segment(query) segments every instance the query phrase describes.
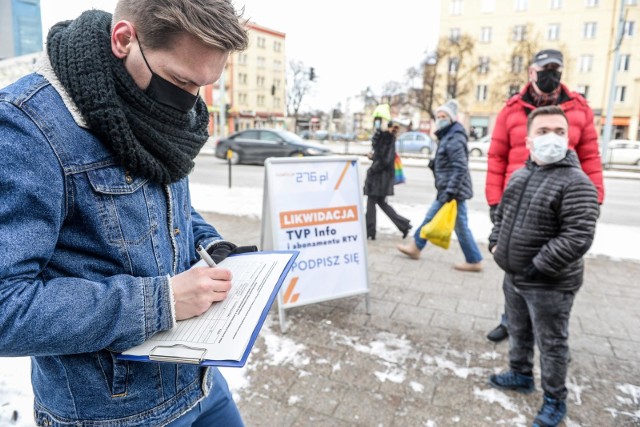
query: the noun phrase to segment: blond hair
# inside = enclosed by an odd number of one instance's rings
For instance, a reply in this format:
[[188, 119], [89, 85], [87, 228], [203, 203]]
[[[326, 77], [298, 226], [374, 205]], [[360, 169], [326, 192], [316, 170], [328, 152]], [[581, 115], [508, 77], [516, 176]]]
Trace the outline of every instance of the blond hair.
[[151, 49], [164, 49], [171, 48], [172, 43], [177, 35], [188, 33], [206, 45], [226, 51], [241, 51], [246, 49], [248, 44], [247, 32], [241, 19], [243, 12], [237, 13], [230, 0], [118, 0], [113, 17], [113, 23], [123, 20], [132, 22], [146, 45]]

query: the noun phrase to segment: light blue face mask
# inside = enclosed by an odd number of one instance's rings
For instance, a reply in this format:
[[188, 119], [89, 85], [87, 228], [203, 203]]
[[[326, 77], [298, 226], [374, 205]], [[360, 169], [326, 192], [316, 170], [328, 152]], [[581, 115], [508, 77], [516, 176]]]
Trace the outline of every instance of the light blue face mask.
[[436, 126], [438, 130], [439, 130], [451, 124], [451, 121], [448, 119], [438, 119], [436, 122]]
[[532, 155], [537, 164], [541, 165], [552, 164], [561, 160], [566, 156], [568, 148], [568, 138], [559, 135], [553, 132], [550, 132], [532, 139], [533, 143]]

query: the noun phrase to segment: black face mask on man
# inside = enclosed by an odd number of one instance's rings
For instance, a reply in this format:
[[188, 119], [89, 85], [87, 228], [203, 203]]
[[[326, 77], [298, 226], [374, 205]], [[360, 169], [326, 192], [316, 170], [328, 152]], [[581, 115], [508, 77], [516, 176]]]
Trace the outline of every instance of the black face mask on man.
[[164, 105], [168, 106], [184, 113], [188, 113], [194, 106], [197, 100], [198, 96], [184, 90], [170, 82], [154, 72], [150, 67], [142, 50], [141, 44], [139, 44], [141, 53], [145, 63], [152, 75], [150, 82], [145, 93], [158, 102]]
[[554, 91], [560, 85], [561, 75], [562, 73], [556, 70], [550, 69], [544, 69], [537, 72], [537, 78], [536, 85], [542, 92], [546, 93], [550, 93]]

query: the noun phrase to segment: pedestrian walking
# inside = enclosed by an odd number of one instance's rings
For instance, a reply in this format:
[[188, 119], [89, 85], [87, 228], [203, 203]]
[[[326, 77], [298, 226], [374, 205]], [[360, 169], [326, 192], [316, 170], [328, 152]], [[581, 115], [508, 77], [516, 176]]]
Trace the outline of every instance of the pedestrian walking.
[[534, 110], [528, 117], [526, 144], [532, 154], [525, 166], [513, 173], [494, 216], [495, 223], [489, 239], [489, 248], [496, 262], [505, 273], [503, 288], [510, 335], [509, 370], [500, 374], [490, 376], [489, 383], [496, 388], [531, 394], [535, 389], [533, 375], [534, 341], [539, 350], [542, 387], [544, 392], [543, 403], [533, 423], [534, 427], [555, 427], [565, 418], [567, 393], [566, 380], [569, 357], [568, 335], [570, 314], [575, 296], [583, 281], [584, 255], [592, 244], [599, 212], [598, 193], [594, 185], [582, 170], [575, 151], [568, 149], [570, 128], [566, 115], [560, 106], [546, 106]]
[[367, 197], [366, 220], [367, 238], [372, 240], [376, 239], [376, 205], [380, 207], [402, 234], [403, 239], [407, 236], [411, 228], [410, 221], [396, 212], [387, 202], [387, 197], [394, 195], [395, 175], [395, 169], [394, 162], [396, 154], [395, 143], [399, 128], [397, 123], [389, 122], [386, 130], [377, 130], [372, 139], [372, 152], [370, 156], [372, 163], [367, 172], [364, 187], [364, 193]]
[[[499, 204], [506, 186], [513, 172], [523, 166], [530, 154], [525, 143], [527, 117], [535, 108], [548, 105], [558, 105], [564, 110], [569, 122], [568, 147], [575, 151], [582, 168], [599, 191], [599, 203], [603, 203], [604, 193], [601, 159], [599, 153], [598, 137], [594, 124], [594, 115], [587, 102], [581, 94], [571, 91], [561, 83], [563, 68], [563, 53], [557, 50], [545, 49], [535, 54], [529, 69], [529, 83], [516, 95], [509, 99], [497, 117], [488, 154], [488, 164], [485, 193], [490, 209], [490, 216], [493, 223], [495, 210]], [[487, 339], [499, 343], [508, 336], [508, 317], [503, 314], [500, 324], [487, 334]]]
[[413, 259], [419, 259], [422, 250], [428, 242], [420, 236], [421, 228], [431, 220], [444, 204], [452, 200], [457, 200], [457, 212], [455, 230], [458, 240], [465, 257], [465, 262], [453, 266], [456, 270], [471, 272], [482, 272], [482, 256], [469, 227], [466, 201], [473, 196], [472, 184], [469, 169], [468, 151], [467, 147], [468, 137], [464, 127], [457, 121], [458, 105], [457, 100], [449, 100], [436, 110], [437, 129], [436, 134], [438, 141], [435, 157], [432, 166], [434, 172], [437, 197], [428, 210], [423, 222], [416, 230], [412, 241], [408, 244], [399, 244], [396, 249]]
[[191, 207], [188, 178], [196, 156], [207, 140], [209, 115], [198, 89], [219, 80], [230, 52], [245, 49], [249, 42], [244, 23], [229, 0], [119, 0], [113, 15], [99, 10], [86, 11], [75, 20], [56, 23], [47, 35], [46, 48], [37, 71], [0, 90], [0, 248], [0, 357], [31, 356], [34, 416], [38, 426], [240, 426], [244, 424], [219, 369], [191, 365], [121, 361], [116, 355], [176, 326], [176, 321], [200, 315], [214, 303], [225, 299], [233, 281], [229, 269], [191, 266], [199, 259], [195, 249], [201, 244], [216, 262], [237, 249]]

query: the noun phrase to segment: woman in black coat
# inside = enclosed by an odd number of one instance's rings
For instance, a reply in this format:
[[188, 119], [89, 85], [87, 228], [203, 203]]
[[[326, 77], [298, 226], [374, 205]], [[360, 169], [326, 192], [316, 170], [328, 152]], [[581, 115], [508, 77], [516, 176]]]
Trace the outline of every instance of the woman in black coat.
[[377, 204], [406, 238], [411, 227], [410, 221], [397, 213], [386, 201], [386, 197], [394, 194], [395, 174], [394, 162], [395, 158], [395, 141], [399, 126], [390, 122], [388, 131], [377, 131], [372, 140], [373, 152], [370, 156], [372, 163], [367, 172], [364, 187], [364, 193], [367, 197], [366, 221], [368, 238], [374, 240], [376, 235], [376, 206]]

